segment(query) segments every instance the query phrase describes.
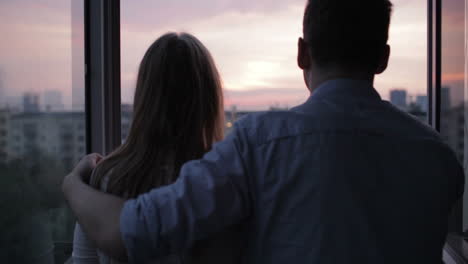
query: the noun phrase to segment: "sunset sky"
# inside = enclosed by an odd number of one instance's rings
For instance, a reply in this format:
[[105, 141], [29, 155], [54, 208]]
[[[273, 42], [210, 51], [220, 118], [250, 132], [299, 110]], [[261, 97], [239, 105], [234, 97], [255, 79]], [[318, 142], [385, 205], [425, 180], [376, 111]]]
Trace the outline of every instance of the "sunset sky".
[[[198, 37], [212, 53], [224, 81], [227, 108], [236, 105], [241, 109], [257, 110], [266, 109], [271, 105], [293, 106], [304, 101], [308, 95], [302, 79], [302, 74], [296, 65], [297, 40], [301, 35], [301, 25], [305, 0], [137, 0], [122, 0], [121, 11], [122, 31], [122, 102], [132, 103], [136, 75], [139, 63], [148, 46], [163, 33], [170, 31], [187, 31]], [[0, 43], [0, 95], [18, 96], [27, 91], [62, 90], [66, 104], [71, 103], [71, 0], [0, 0], [0, 31], [3, 37]], [[395, 6], [390, 37], [392, 56], [388, 70], [376, 80], [376, 89], [387, 99], [391, 88], [405, 88], [412, 95], [426, 94], [426, 0], [393, 0]], [[463, 54], [463, 19], [455, 15], [453, 21], [445, 20], [446, 26], [453, 31], [448, 44], [460, 43], [446, 52], [458, 52], [452, 56]], [[461, 85], [463, 79], [463, 66], [450, 61], [444, 64], [447, 84]], [[458, 6], [453, 4], [446, 0], [446, 12], [456, 12]]]

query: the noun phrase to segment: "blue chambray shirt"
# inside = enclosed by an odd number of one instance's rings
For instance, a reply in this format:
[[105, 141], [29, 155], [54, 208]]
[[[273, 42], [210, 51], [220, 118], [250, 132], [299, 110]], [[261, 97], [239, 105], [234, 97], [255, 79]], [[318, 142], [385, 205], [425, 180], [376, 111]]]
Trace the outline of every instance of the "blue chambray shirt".
[[235, 224], [245, 223], [243, 262], [256, 264], [295, 263], [441, 263], [442, 250], [447, 230], [447, 219], [452, 205], [462, 195], [464, 182], [463, 170], [452, 151], [442, 141], [439, 135], [426, 125], [382, 100], [370, 82], [339, 79], [326, 82], [314, 91], [306, 103], [288, 111], [253, 114], [236, 123], [234, 131], [201, 159], [186, 163], [181, 170], [179, 179], [174, 184], [151, 191], [125, 203], [120, 219], [122, 237], [132, 263], [144, 263], [148, 260], [189, 248], [193, 242]]

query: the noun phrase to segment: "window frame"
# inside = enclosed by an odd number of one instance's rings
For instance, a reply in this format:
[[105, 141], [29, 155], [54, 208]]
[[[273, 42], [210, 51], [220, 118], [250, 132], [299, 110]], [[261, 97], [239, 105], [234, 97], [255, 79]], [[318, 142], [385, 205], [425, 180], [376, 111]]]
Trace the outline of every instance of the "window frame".
[[120, 1], [110, 0], [84, 0], [85, 36], [85, 104], [86, 128], [86, 147], [87, 153], [99, 153], [106, 155], [120, 145], [121, 131], [120, 125], [121, 119], [121, 78], [120, 67], [121, 63], [120, 58]]
[[[433, 128], [439, 132], [441, 131], [442, 91], [442, 32], [443, 34], [442, 25], [443, 15], [442, 17], [443, 0], [428, 0], [428, 31], [427, 29], [428, 37], [427, 43], [428, 49], [428, 63], [427, 67], [428, 87], [428, 122]], [[463, 197], [454, 206], [448, 224], [448, 228], [449, 232], [459, 234], [459, 235], [463, 234]], [[465, 60], [467, 59], [465, 53]]]

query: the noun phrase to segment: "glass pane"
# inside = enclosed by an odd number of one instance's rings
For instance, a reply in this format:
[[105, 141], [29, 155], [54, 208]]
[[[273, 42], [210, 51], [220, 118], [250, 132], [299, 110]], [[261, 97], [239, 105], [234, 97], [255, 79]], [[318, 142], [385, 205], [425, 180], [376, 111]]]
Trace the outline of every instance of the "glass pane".
[[[443, 137], [456, 153], [461, 163], [467, 165], [465, 151], [468, 150], [465, 146], [465, 119], [466, 111], [465, 106], [468, 94], [467, 91], [465, 71], [466, 56], [465, 49], [465, 5], [464, 1], [454, 0], [444, 0], [442, 6], [442, 66], [441, 117], [441, 133]], [[464, 218], [464, 230], [468, 228], [468, 203], [465, 203]]]
[[[228, 129], [238, 117], [247, 112], [280, 109], [285, 109], [303, 103], [308, 97], [301, 72], [296, 65], [296, 54], [297, 38], [302, 35], [302, 19], [304, 8], [304, 1], [287, 0], [283, 1], [220, 1], [212, 0], [199, 2], [159, 1], [143, 0], [137, 6], [131, 0], [121, 0], [122, 35], [122, 101], [124, 105], [123, 111], [122, 138], [126, 137], [128, 125], [128, 112], [131, 108], [138, 66], [146, 50], [155, 39], [169, 31], [187, 31], [198, 37], [210, 50], [217, 64], [224, 82], [226, 117], [226, 125]], [[392, 54], [388, 70], [376, 79], [376, 87], [383, 98], [391, 101], [425, 121], [427, 108], [426, 55], [427, 51], [426, 34], [427, 30], [426, 1], [393, 0], [395, 7], [390, 35]]]
[[22, 0], [20, 1], [0, 1], [0, 31], [4, 37], [0, 44], [0, 183], [2, 187], [0, 194], [1, 211], [0, 220], [0, 258], [3, 263], [63, 263], [69, 258], [74, 224], [74, 220], [63, 199], [60, 187], [63, 177], [85, 153], [84, 89], [83, 0]]
[[[122, 40], [122, 101], [123, 105], [122, 128], [122, 138], [126, 138], [138, 66], [146, 50], [155, 39], [169, 31], [187, 31], [198, 37], [210, 50], [217, 64], [224, 82], [226, 118], [227, 130], [238, 117], [247, 112], [290, 108], [307, 100], [308, 93], [303, 81], [302, 72], [296, 67], [297, 38], [302, 35], [302, 19], [305, 1], [286, 0], [282, 1], [219, 1], [215, 0], [182, 2], [178, 1], [144, 0], [137, 5], [131, 0], [121, 0]], [[427, 30], [426, 13], [426, 1], [394, 0], [395, 8], [390, 35], [390, 43], [392, 47], [392, 55], [388, 71], [376, 79], [376, 87], [384, 99], [390, 100], [402, 108], [418, 116], [422, 120], [426, 120], [427, 103], [426, 56], [427, 51], [426, 34]]]
[[[247, 112], [281, 109], [286, 109], [302, 103], [308, 98], [308, 92], [303, 81], [302, 73], [296, 65], [297, 40], [302, 34], [302, 20], [305, 1], [288, 0], [282, 1], [221, 1], [215, 0], [201, 1], [183, 1], [141, 0], [137, 6], [131, 0], [121, 0], [122, 76], [122, 98], [123, 108], [122, 139], [126, 138], [138, 66], [146, 50], [155, 39], [169, 31], [186, 31], [195, 35], [208, 47], [212, 54], [223, 79], [225, 95], [226, 125], [227, 131], [234, 121]], [[426, 120], [427, 103], [426, 56], [427, 51], [426, 34], [427, 30], [426, 1], [393, 0], [395, 7], [390, 35], [390, 43], [392, 47], [392, 55], [388, 70], [376, 79], [376, 87], [384, 99], [390, 100], [405, 110], [417, 115], [422, 120]]]
[[382, 97], [389, 100], [393, 104], [399, 108], [412, 114], [417, 117], [422, 121], [427, 122], [428, 101], [427, 92], [427, 1], [419, 1], [393, 0], [394, 8], [390, 30], [389, 43], [391, 47], [391, 55], [388, 69], [382, 75], [378, 75], [376, 79], [376, 87], [380, 92]]

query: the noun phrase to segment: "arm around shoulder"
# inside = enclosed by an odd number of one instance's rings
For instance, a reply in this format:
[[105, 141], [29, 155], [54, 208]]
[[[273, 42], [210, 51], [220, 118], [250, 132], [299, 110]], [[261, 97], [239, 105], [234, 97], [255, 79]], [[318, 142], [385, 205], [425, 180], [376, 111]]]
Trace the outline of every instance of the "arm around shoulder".
[[201, 159], [186, 163], [182, 168], [178, 179], [174, 184], [156, 189], [133, 200], [127, 202], [123, 208], [120, 222], [122, 235], [130, 260], [134, 263], [143, 263], [147, 260], [165, 256], [172, 253], [177, 253], [189, 248], [194, 242], [239, 222], [250, 215], [252, 204], [252, 194], [248, 172], [248, 167], [244, 161], [249, 159], [249, 148], [246, 135], [237, 127], [227, 139], [215, 145], [213, 149]]
[[87, 236], [100, 249], [105, 253], [114, 258], [120, 260], [126, 260], [126, 251], [123, 245], [119, 228], [120, 224], [120, 214], [125, 200], [121, 198], [98, 191], [92, 188], [83, 182], [84, 174], [90, 175], [96, 164], [95, 156], [89, 155], [82, 159], [75, 169], [68, 175], [66, 176], [62, 185], [62, 190], [69, 205]]

